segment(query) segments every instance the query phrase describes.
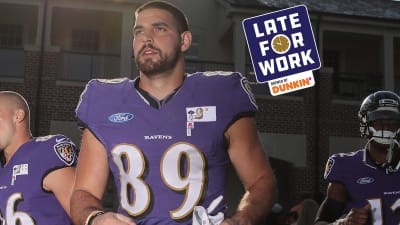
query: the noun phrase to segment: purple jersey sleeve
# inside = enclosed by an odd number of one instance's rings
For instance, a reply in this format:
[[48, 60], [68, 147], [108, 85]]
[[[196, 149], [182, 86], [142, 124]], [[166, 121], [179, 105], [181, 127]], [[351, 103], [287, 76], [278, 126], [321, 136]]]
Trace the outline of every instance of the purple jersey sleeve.
[[[239, 73], [221, 72], [203, 72], [205, 73], [193, 74], [198, 79], [193, 79], [194, 86], [196, 86], [198, 90], [196, 91], [200, 94], [214, 98], [214, 100], [219, 102], [224, 103], [224, 107], [227, 107], [226, 113], [230, 112], [229, 118], [241, 117], [239, 116], [244, 115], [253, 115], [257, 110], [257, 106], [256, 101], [253, 95], [249, 84], [247, 79]], [[211, 98], [209, 101], [213, 102]]]
[[[132, 81], [124, 78], [120, 79], [105, 80], [101, 79], [93, 79], [89, 81], [81, 95], [79, 102], [76, 109], [76, 116], [81, 127], [87, 127], [93, 131], [97, 126], [101, 126], [109, 122], [109, 118], [113, 115], [112, 111], [117, 111], [124, 104], [123, 102], [128, 98], [127, 94], [133, 91]], [[104, 140], [99, 136], [100, 132], [94, 132], [98, 139]]]
[[42, 148], [43, 153], [41, 154], [41, 158], [47, 162], [44, 166], [48, 168], [49, 171], [60, 168], [72, 166], [75, 166], [77, 162], [77, 150], [75, 144], [71, 140], [71, 139], [63, 135], [58, 134], [54, 135], [42, 137], [37, 137], [35, 140], [36, 143], [40, 143], [47, 146], [46, 148]]
[[329, 182], [343, 182], [344, 179], [346, 179], [345, 176], [349, 167], [351, 167], [354, 162], [354, 159], [353, 159], [356, 154], [355, 152], [350, 152], [352, 153], [345, 153], [335, 154], [330, 157], [329, 158], [326, 164], [324, 175], [324, 178]]

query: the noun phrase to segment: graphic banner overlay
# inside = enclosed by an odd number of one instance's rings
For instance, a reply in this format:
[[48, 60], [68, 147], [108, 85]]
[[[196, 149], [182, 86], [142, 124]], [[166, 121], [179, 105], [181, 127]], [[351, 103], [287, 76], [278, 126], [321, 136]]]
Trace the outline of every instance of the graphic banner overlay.
[[265, 14], [243, 20], [243, 26], [256, 78], [258, 83], [263, 83], [268, 82], [271, 95], [275, 96], [314, 86], [315, 82], [312, 71], [320, 68], [321, 65], [311, 25], [306, 6], [300, 5], [293, 7]]

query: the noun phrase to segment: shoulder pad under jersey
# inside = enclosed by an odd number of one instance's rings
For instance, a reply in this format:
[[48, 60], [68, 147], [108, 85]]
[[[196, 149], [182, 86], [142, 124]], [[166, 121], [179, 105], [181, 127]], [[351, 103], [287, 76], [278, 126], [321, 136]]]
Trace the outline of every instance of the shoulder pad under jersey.
[[206, 76], [217, 76], [215, 75], [228, 76], [234, 74], [234, 72], [230, 71], [206, 71], [202, 73]]
[[125, 77], [124, 77], [125, 78], [121, 78], [107, 79], [94, 79], [98, 82], [103, 83], [115, 84], [124, 82], [124, 81], [129, 79]]

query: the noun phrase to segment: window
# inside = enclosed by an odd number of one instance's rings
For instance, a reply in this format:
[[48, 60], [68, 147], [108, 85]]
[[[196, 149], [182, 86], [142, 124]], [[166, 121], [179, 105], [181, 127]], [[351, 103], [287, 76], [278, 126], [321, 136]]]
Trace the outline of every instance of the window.
[[382, 47], [383, 39], [383, 35], [370, 35], [361, 33], [343, 32], [325, 30], [323, 34], [323, 44], [324, 42], [323, 56], [324, 66], [329, 67], [333, 69], [333, 93], [335, 98], [344, 100], [359, 101], [374, 90], [381, 89], [383, 80], [383, 69], [382, 65], [384, 64], [382, 57], [383, 52]]
[[325, 50], [323, 54], [323, 61], [324, 67], [328, 67], [333, 68], [333, 69], [335, 73], [338, 69], [339, 65], [339, 53], [337, 51], [333, 51]]
[[120, 65], [121, 63], [119, 54], [100, 53], [100, 31], [77, 29], [72, 29], [71, 46], [71, 51], [65, 50], [59, 62], [60, 73], [59, 78], [63, 80], [74, 81], [86, 81], [92, 78], [107, 78], [119, 76], [120, 72]]
[[76, 29], [72, 30], [71, 48], [73, 51], [86, 52], [98, 52], [99, 50], [99, 32], [97, 31], [87, 30]]
[[25, 54], [22, 48], [23, 46], [22, 36], [23, 30], [23, 26], [20, 24], [0, 24], [0, 76], [9, 77], [18, 77], [20, 78], [24, 76], [25, 70]]
[[[339, 66], [339, 54], [337, 51], [329, 50], [324, 50], [323, 55], [323, 65], [324, 67], [328, 67], [333, 69], [333, 74], [335, 74], [335, 78], [337, 78], [338, 75], [337, 74]], [[334, 79], [333, 87], [333, 91], [335, 94], [339, 93], [339, 79]]]
[[23, 29], [22, 25], [18, 24], [0, 24], [0, 47], [14, 48], [18, 48], [22, 47], [22, 37]]

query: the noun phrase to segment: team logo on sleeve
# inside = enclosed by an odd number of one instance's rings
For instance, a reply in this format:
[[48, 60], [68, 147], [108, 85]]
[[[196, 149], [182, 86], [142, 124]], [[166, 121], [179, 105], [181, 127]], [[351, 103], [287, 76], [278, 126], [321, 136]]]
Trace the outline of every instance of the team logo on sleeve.
[[241, 79], [241, 83], [242, 87], [247, 94], [252, 104], [257, 108], [259, 107], [257, 106], [255, 98], [252, 92], [250, 84], [247, 78], [244, 77]]
[[328, 177], [334, 164], [334, 160], [333, 158], [329, 158], [326, 164], [326, 166], [324, 176], [325, 179]]
[[75, 145], [67, 139], [61, 139], [61, 141], [54, 145], [54, 150], [59, 158], [61, 160], [66, 164], [70, 166], [74, 161], [76, 152], [75, 151]]

